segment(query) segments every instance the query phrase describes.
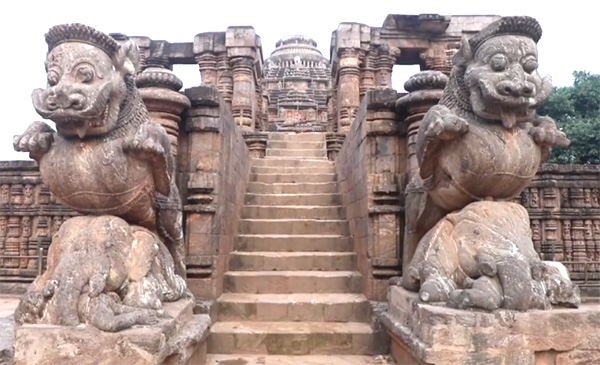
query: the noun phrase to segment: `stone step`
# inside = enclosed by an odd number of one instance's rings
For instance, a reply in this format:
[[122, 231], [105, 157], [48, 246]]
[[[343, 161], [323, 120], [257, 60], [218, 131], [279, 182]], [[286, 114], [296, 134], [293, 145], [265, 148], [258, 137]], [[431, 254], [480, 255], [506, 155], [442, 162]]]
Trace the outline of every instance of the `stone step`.
[[320, 158], [327, 159], [327, 151], [324, 149], [292, 149], [266, 148], [266, 157], [290, 157], [311, 159]]
[[237, 250], [252, 252], [261, 251], [284, 252], [290, 252], [302, 250], [304, 251], [327, 252], [344, 252], [352, 250], [349, 236], [329, 235], [320, 235], [316, 234], [310, 235], [251, 235], [241, 234], [237, 236], [235, 244]]
[[338, 193], [338, 188], [337, 183], [333, 182], [317, 183], [266, 183], [250, 182], [247, 186], [247, 192], [254, 193], [281, 194], [296, 194], [327, 193]]
[[209, 335], [210, 328], [212, 323], [211, 318], [208, 314], [195, 314], [191, 319], [186, 322], [184, 328], [168, 340], [167, 347], [175, 350], [167, 359], [164, 363], [197, 364], [204, 364], [206, 356], [207, 345], [204, 341]]
[[324, 206], [341, 205], [341, 198], [340, 194], [264, 194], [246, 193], [245, 198], [245, 205], [271, 205], [275, 206], [284, 205], [297, 205], [310, 206], [319, 205]]
[[249, 182], [278, 183], [306, 183], [329, 182], [336, 182], [337, 178], [335, 173], [265, 173], [261, 174], [253, 173], [249, 176]]
[[278, 168], [291, 167], [302, 167], [306, 168], [325, 167], [333, 167], [334, 163], [326, 159], [319, 159], [315, 158], [311, 159], [302, 159], [286, 157], [282, 157], [278, 158], [274, 157], [268, 157], [270, 158], [254, 159], [251, 160], [251, 167], [274, 167]]
[[313, 149], [326, 150], [326, 144], [324, 141], [320, 142], [304, 141], [290, 141], [272, 140], [268, 140], [266, 145], [267, 149], [275, 148], [288, 149]]
[[342, 205], [336, 206], [310, 206], [306, 205], [302, 206], [289, 206], [291, 205], [275, 206], [246, 205], [242, 207], [242, 218], [265, 219], [281, 219], [286, 218], [309, 219], [341, 219], [345, 217], [345, 209]]
[[313, 142], [324, 142], [326, 138], [326, 133], [270, 133], [268, 137], [268, 141], [292, 141]]
[[306, 219], [242, 219], [240, 225], [240, 233], [247, 234], [292, 234], [296, 235], [309, 234], [320, 232], [329, 234], [346, 235], [349, 233], [349, 223], [345, 220], [328, 220]]
[[225, 292], [264, 294], [319, 293], [360, 293], [362, 289], [362, 277], [358, 272], [352, 271], [234, 271], [229, 271], [225, 273], [224, 284]]
[[391, 359], [384, 362], [375, 356], [355, 355], [312, 355], [296, 356], [292, 355], [236, 354], [208, 354], [205, 364], [208, 365], [381, 365], [392, 364]]
[[347, 271], [356, 269], [356, 254], [353, 252], [312, 252], [308, 251], [286, 252], [274, 252], [270, 251], [256, 252], [248, 252], [236, 251], [229, 254], [229, 270], [240, 271], [288, 271], [295, 270], [308, 271], [312, 270], [329, 271]]
[[369, 322], [371, 306], [364, 294], [341, 294], [337, 293], [327, 294], [257, 294], [235, 293], [224, 293], [217, 300], [219, 321], [242, 321], [246, 320], [267, 321], [305, 321], [328, 322]]
[[[277, 173], [286, 174], [336, 174], [335, 166], [311, 167], [287, 167], [265, 166], [252, 166], [251, 169], [251, 173], [258, 174], [279, 174]], [[325, 159], [323, 162], [327, 162]]]
[[208, 351], [212, 353], [231, 354], [257, 353], [279, 355], [292, 355], [325, 354], [347, 355], [352, 354], [361, 355], [372, 354], [376, 348], [372, 329], [369, 324], [353, 322], [342, 323], [326, 322], [268, 322], [233, 321], [229, 322], [218, 322], [213, 325], [208, 340]]

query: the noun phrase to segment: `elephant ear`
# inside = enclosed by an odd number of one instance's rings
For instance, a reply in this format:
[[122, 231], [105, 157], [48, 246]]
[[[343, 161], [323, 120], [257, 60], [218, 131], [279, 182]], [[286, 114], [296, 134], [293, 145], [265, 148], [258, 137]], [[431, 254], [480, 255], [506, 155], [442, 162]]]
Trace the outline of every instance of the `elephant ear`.
[[139, 51], [137, 46], [132, 40], [128, 40], [122, 43], [121, 43], [114, 57], [113, 61], [117, 70], [124, 76], [131, 75], [136, 75], [139, 70], [139, 59], [140, 61]]

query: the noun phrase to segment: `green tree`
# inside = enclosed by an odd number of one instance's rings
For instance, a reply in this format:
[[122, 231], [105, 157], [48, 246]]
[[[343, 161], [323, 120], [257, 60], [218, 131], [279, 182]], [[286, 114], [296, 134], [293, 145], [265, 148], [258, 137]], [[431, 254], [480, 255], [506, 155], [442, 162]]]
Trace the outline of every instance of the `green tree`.
[[572, 86], [556, 88], [548, 100], [539, 110], [539, 115], [548, 115], [555, 120], [559, 129], [563, 130], [571, 141], [569, 148], [555, 148], [548, 162], [571, 164], [600, 164], [600, 75], [582, 71], [574, 71], [574, 82]]

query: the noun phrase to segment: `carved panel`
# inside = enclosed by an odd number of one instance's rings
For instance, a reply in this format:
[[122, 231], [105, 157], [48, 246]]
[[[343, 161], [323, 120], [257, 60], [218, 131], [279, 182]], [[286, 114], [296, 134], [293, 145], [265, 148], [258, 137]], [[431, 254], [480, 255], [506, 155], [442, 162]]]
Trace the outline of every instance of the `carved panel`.
[[0, 161], [0, 283], [10, 283], [29, 282], [37, 275], [38, 271], [40, 248], [45, 258], [51, 240], [52, 234], [56, 233], [61, 224], [67, 219], [77, 214], [71, 210], [61, 205], [52, 197], [47, 187], [43, 185], [36, 164], [32, 161]]
[[524, 190], [518, 201], [529, 210], [531, 222], [532, 236], [534, 247], [543, 260], [552, 260], [564, 262], [573, 279], [583, 287], [597, 285], [600, 280], [600, 165], [563, 165], [545, 164], [528, 188]]

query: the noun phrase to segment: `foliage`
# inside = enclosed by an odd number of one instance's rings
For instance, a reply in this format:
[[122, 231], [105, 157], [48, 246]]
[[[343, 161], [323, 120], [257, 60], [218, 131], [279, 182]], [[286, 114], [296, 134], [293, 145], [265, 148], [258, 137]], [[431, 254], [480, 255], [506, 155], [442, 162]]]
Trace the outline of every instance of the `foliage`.
[[559, 129], [563, 130], [571, 141], [571, 145], [567, 148], [555, 148], [548, 162], [558, 163], [589, 164], [600, 164], [600, 75], [582, 71], [574, 71], [574, 82], [572, 86], [556, 88], [546, 103], [539, 111], [539, 115], [548, 115], [554, 119]]

